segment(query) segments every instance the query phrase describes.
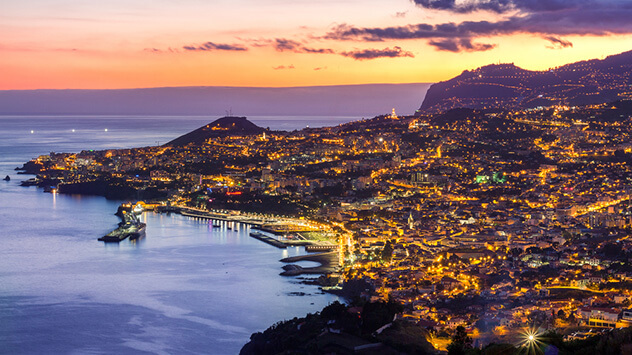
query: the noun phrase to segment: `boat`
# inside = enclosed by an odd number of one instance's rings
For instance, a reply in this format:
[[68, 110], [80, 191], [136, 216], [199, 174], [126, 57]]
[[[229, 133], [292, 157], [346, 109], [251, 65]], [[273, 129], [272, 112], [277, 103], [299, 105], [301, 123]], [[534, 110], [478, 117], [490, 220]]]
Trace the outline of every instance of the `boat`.
[[19, 184], [22, 186], [36, 186], [39, 184], [39, 180], [36, 178], [30, 178], [30, 179], [23, 181]]
[[130, 240], [134, 240], [140, 238], [145, 237], [146, 233], [145, 232], [146, 228], [146, 224], [141, 222], [142, 223], [137, 224], [136, 226], [136, 230], [131, 232], [129, 236]]
[[144, 211], [144, 208], [140, 203], [135, 206], [134, 207], [132, 211], [134, 214], [139, 215]]
[[129, 237], [131, 241], [145, 236], [146, 224], [139, 221], [134, 213], [129, 213], [123, 215], [124, 220], [117, 229], [114, 230], [97, 240], [109, 243], [115, 242], [117, 243]]
[[9, 175], [8, 175], [2, 180], [6, 181], [10, 181], [11, 180]]
[[211, 226], [214, 228], [220, 228], [221, 226], [222, 225], [214, 224]]

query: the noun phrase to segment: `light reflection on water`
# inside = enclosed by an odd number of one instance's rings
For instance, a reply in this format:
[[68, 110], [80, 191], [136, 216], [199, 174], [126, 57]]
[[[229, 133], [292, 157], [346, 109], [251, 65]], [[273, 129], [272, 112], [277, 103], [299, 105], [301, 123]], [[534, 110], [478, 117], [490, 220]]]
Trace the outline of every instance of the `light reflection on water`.
[[[0, 253], [0, 342], [8, 345], [8, 350], [24, 349], [28, 352], [39, 353], [54, 344], [63, 352], [80, 351], [89, 345], [95, 353], [108, 353], [112, 348], [125, 352], [121, 347], [160, 349], [169, 353], [187, 351], [203, 353], [211, 346], [215, 353], [236, 353], [252, 332], [261, 331], [277, 321], [317, 311], [333, 300], [334, 296], [318, 294], [317, 287], [294, 283], [296, 279], [279, 276], [282, 264], [279, 259], [304, 253], [301, 248], [293, 247], [281, 250], [249, 237], [249, 226], [241, 225], [237, 231], [224, 228], [209, 228], [209, 222], [170, 214], [143, 213], [142, 218], [147, 224], [146, 237], [135, 242], [126, 241], [112, 244], [99, 242], [95, 239], [114, 228], [118, 220], [112, 213], [118, 204], [98, 197], [84, 197], [79, 200], [71, 196], [46, 194], [12, 184], [2, 186], [0, 193], [4, 196], [21, 196], [23, 204], [35, 206], [54, 200], [55, 209], [63, 213], [51, 213], [49, 208], [34, 208], [15, 214], [12, 220], [4, 220], [4, 227], [19, 239], [2, 236], [4, 248]], [[110, 323], [105, 326], [93, 326], [94, 316]], [[2, 199], [0, 210], [4, 213], [13, 208]], [[94, 345], [89, 339], [105, 337], [102, 345]], [[33, 336], [44, 331], [53, 334], [54, 338]], [[77, 333], [86, 335], [85, 343], [75, 339]], [[304, 291], [308, 296], [298, 297], [290, 294]], [[129, 334], [142, 334], [142, 342]], [[156, 329], [170, 330], [167, 337]], [[203, 339], [189, 339], [196, 334]]]
[[[276, 322], [319, 310], [336, 298], [319, 294], [316, 287], [297, 283], [296, 279], [279, 276], [283, 265], [278, 259], [303, 253], [302, 248], [279, 249], [249, 237], [249, 226], [238, 224], [228, 231], [224, 222], [221, 228], [213, 228], [209, 221], [191, 219], [176, 215], [146, 213], [141, 217], [147, 224], [146, 237], [133, 242], [126, 240], [119, 244], [105, 244], [95, 239], [115, 228], [119, 220], [114, 214], [119, 203], [98, 197], [49, 194], [33, 187], [20, 187], [18, 182], [31, 176], [17, 176], [13, 170], [17, 164], [52, 150], [76, 152], [85, 149], [101, 149], [111, 146], [137, 146], [138, 129], [145, 129], [144, 145], [174, 135], [158, 125], [147, 127], [147, 121], [137, 124], [127, 119], [120, 122], [87, 122], [96, 127], [93, 137], [79, 138], [84, 129], [81, 119], [27, 122], [17, 118], [13, 120], [2, 119], [3, 128], [0, 134], [0, 176], [11, 175], [11, 182], [0, 182], [0, 353], [127, 353], [134, 352], [235, 354], [254, 331], [261, 331]], [[15, 132], [36, 126], [39, 133], [22, 137]], [[99, 124], [108, 125], [109, 132], [96, 133]], [[61, 128], [68, 131], [60, 138], [52, 135]], [[188, 125], [196, 128], [199, 122], [192, 120]], [[292, 296], [298, 292], [306, 292], [307, 296]], [[70, 122], [77, 131], [70, 134]]]

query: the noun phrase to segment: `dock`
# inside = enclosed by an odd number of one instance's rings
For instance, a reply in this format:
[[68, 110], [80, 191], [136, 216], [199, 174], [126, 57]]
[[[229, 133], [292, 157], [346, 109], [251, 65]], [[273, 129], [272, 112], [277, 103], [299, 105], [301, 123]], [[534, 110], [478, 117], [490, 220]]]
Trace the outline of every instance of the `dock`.
[[259, 232], [252, 232], [251, 231], [250, 236], [254, 238], [281, 249], [283, 249], [288, 248], [286, 244], [278, 240]]

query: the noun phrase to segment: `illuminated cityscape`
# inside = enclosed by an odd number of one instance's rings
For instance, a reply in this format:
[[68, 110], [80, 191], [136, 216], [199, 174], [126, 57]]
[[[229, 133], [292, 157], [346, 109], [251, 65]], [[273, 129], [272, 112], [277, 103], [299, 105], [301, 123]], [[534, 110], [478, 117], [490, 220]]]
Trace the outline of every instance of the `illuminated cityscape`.
[[632, 6], [631, 0], [528, 0], [150, 1], [5, 0], [0, 7], [0, 235], [0, 354], [260, 354], [607, 355], [632, 354]]
[[225, 117], [162, 146], [129, 149], [45, 154], [23, 166], [38, 176], [26, 183], [52, 187], [54, 193], [95, 193], [128, 198], [134, 195], [153, 203], [142, 207], [159, 211], [179, 211], [185, 215], [249, 223], [274, 234], [283, 245], [306, 245], [314, 251], [337, 252], [335, 259], [316, 259], [329, 269], [319, 283], [332, 292], [345, 292], [345, 286], [361, 280], [369, 286], [357, 295], [370, 302], [393, 300], [404, 307], [396, 316], [404, 321], [434, 329], [436, 349], [446, 349], [453, 329], [462, 325], [479, 347], [491, 343], [511, 343], [527, 324], [562, 332], [565, 340], [589, 338], [588, 329], [613, 329], [632, 325], [632, 311], [627, 310], [632, 297], [629, 234], [632, 222], [631, 187], [629, 160], [632, 155], [630, 124], [632, 119], [629, 101], [581, 107], [555, 107], [488, 113], [463, 108], [432, 115], [398, 116], [393, 113], [332, 127], [312, 128], [291, 132], [263, 130], [242, 117]]

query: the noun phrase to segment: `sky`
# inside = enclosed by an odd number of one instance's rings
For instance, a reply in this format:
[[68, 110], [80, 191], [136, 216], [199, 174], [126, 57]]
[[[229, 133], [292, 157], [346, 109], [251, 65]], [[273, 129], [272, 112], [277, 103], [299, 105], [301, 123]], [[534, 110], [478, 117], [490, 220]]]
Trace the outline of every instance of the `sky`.
[[575, 61], [603, 57], [632, 49], [632, 1], [625, 0], [171, 0], [0, 0], [0, 89], [106, 89], [181, 86], [243, 86], [266, 87], [336, 85], [375, 83], [417, 83], [447, 80], [466, 70], [497, 62], [512, 63], [529, 70], [543, 70]]

